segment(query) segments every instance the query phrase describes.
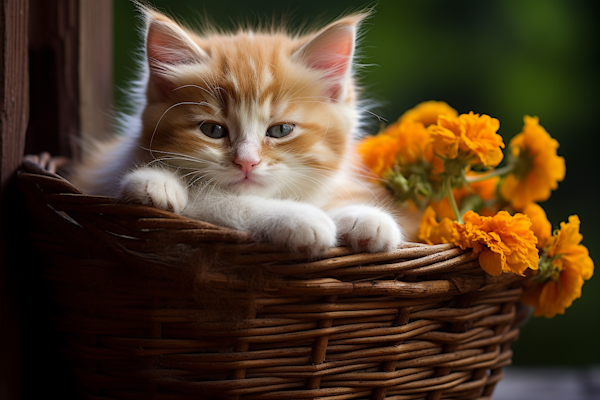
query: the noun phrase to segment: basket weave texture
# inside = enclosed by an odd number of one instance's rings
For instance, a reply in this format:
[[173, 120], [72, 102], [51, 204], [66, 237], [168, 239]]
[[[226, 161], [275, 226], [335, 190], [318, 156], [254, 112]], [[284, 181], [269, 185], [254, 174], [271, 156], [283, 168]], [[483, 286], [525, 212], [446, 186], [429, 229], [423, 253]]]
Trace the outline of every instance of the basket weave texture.
[[524, 280], [512, 274], [492, 277], [483, 272], [473, 254], [450, 245], [431, 246], [407, 243], [388, 253], [354, 254], [346, 247], [334, 248], [317, 260], [252, 241], [250, 235], [145, 206], [121, 204], [110, 198], [86, 195], [54, 172], [54, 162], [46, 156], [26, 158], [19, 173], [19, 186], [25, 195], [27, 210], [33, 222], [32, 241], [46, 261], [41, 274], [51, 287], [55, 328], [66, 336], [65, 354], [71, 365], [82, 399], [152, 399], [169, 400], [226, 398], [235, 399], [428, 399], [490, 399], [495, 385], [502, 377], [502, 368], [511, 362], [510, 344], [518, 337], [519, 300]]

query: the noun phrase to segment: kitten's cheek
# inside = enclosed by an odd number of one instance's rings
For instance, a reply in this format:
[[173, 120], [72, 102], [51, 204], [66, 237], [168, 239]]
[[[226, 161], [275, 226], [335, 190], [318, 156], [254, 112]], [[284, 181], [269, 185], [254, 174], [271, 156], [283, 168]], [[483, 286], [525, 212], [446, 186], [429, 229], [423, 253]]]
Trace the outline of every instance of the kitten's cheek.
[[181, 183], [177, 177], [170, 173], [165, 171], [148, 169], [139, 169], [126, 175], [122, 181], [120, 187], [120, 193], [119, 198], [125, 202], [136, 203], [150, 206], [180, 214], [182, 213], [187, 204], [188, 196], [187, 190]]

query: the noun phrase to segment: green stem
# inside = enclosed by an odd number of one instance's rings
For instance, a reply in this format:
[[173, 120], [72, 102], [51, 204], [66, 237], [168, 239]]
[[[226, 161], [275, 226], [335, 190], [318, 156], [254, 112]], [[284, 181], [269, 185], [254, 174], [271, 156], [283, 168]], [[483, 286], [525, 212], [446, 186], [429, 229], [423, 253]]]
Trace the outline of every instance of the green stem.
[[488, 173], [477, 176], [467, 176], [465, 180], [469, 183], [473, 183], [483, 181], [493, 177], [500, 176], [513, 172], [515, 168], [515, 164], [510, 164], [506, 166], [492, 171]]
[[458, 208], [454, 195], [453, 196], [452, 186], [449, 178], [446, 178], [445, 183], [447, 195], [452, 209], [456, 219], [459, 224], [463, 224], [464, 222], [462, 218], [462, 216]]

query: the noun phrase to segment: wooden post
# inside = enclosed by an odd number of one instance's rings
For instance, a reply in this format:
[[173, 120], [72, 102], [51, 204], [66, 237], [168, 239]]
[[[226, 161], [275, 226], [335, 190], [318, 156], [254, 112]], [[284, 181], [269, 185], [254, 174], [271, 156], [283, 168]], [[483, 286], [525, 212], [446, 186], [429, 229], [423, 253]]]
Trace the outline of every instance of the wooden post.
[[18, 216], [11, 210], [18, 203], [14, 175], [22, 159], [28, 118], [28, 74], [27, 70], [28, 60], [27, 44], [28, 14], [28, 0], [0, 0], [0, 52], [2, 59], [0, 67], [0, 222], [2, 237], [0, 246], [0, 398], [10, 400], [20, 398], [19, 318], [18, 293], [15, 270], [6, 267], [15, 262], [15, 244], [18, 250], [18, 238], [14, 229], [18, 227]]
[[62, 399], [73, 399], [74, 387], [61, 386], [64, 373], [51, 347], [56, 345], [56, 340], [48, 333], [50, 322], [37, 315], [46, 303], [36, 280], [34, 252], [27, 248], [27, 219], [20, 208], [18, 191], [15, 186], [15, 174], [24, 154], [48, 151], [55, 155], [78, 157], [78, 139], [83, 128], [93, 135], [109, 130], [112, 90], [112, 0], [0, 0], [0, 52], [2, 56], [0, 68], [0, 223], [2, 234], [0, 247], [0, 400], [37, 399], [36, 388], [43, 387], [49, 393], [60, 393]]
[[28, 14], [28, 0], [2, 0], [0, 8], [0, 33], [2, 37], [0, 44], [0, 52], [2, 56], [0, 67], [0, 140], [1, 158], [0, 167], [2, 190], [8, 182], [22, 160], [29, 110], [28, 103], [29, 83], [27, 70], [28, 64], [27, 40]]
[[30, 58], [29, 63], [31, 91], [30, 96], [30, 113], [31, 117], [27, 133], [26, 152], [32, 154], [48, 151], [53, 155], [77, 156], [77, 139], [80, 135], [79, 52], [79, 0], [30, 0], [29, 50]]
[[111, 131], [112, 78], [112, 0], [91, 1], [87, 0], [29, 0], [31, 4], [29, 33], [31, 85], [31, 118], [27, 135], [26, 152], [35, 154], [45, 150], [53, 154], [79, 158], [79, 140], [82, 136], [101, 137]]
[[112, 33], [113, 29], [112, 19], [113, 9], [111, 0], [102, 0], [98, 1], [81, 1], [80, 6], [80, 40], [79, 51], [80, 57], [79, 70], [80, 108], [81, 134], [84, 138], [93, 138], [100, 139], [105, 137], [112, 132], [111, 113], [112, 109], [113, 79]]

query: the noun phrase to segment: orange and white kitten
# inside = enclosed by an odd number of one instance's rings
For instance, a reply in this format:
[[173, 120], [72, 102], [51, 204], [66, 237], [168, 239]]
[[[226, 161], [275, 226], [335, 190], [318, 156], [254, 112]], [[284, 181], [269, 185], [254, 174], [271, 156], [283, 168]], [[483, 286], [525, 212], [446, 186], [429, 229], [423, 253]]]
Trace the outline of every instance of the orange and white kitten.
[[337, 244], [348, 244], [356, 251], [376, 252], [394, 249], [406, 236], [390, 213], [379, 206], [388, 196], [383, 189], [361, 178], [353, 150], [360, 119], [352, 66], [357, 28], [366, 15], [356, 14], [343, 17], [313, 34], [296, 36], [280, 31], [240, 31], [236, 33], [193, 33], [157, 11], [143, 10], [146, 17], [146, 61], [138, 114], [126, 123], [124, 135], [92, 154], [75, 172], [72, 181], [87, 193], [113, 196], [125, 201], [153, 206], [189, 217], [253, 233], [256, 238], [297, 251], [307, 251], [315, 255]]

